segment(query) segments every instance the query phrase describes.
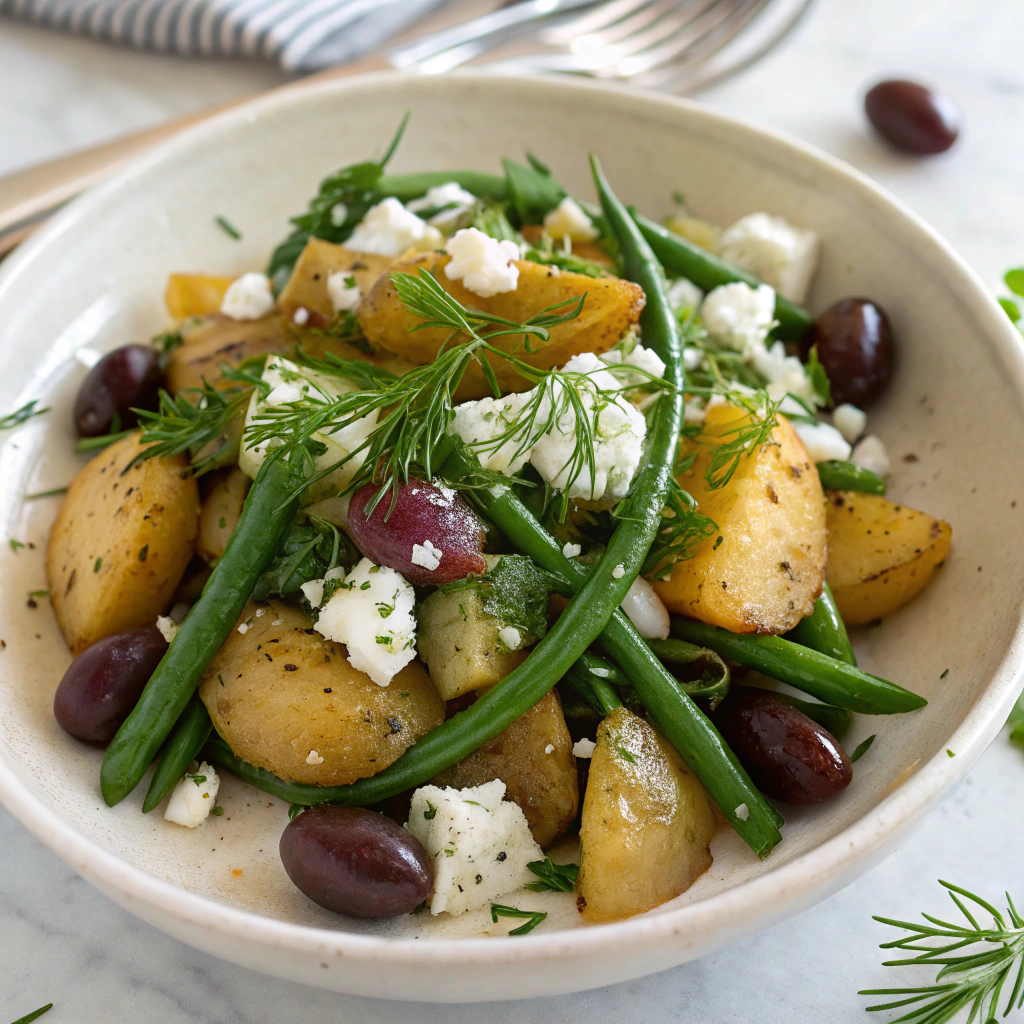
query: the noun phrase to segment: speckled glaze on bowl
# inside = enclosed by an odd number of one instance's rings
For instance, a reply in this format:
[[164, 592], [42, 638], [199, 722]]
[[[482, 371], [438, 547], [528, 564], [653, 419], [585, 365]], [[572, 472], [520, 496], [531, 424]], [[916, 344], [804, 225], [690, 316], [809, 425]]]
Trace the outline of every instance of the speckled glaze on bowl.
[[[694, 958], [805, 908], [889, 853], [900, 834], [961, 777], [995, 735], [1020, 687], [1022, 545], [1011, 543], [1023, 513], [1024, 360], [1019, 339], [979, 280], [932, 231], [864, 178], [811, 149], [681, 101], [562, 80], [509, 80], [487, 75], [415, 79], [387, 74], [292, 90], [234, 111], [167, 144], [73, 205], [4, 265], [0, 274], [0, 410], [40, 397], [55, 410], [21, 427], [0, 453], [2, 531], [31, 545], [0, 557], [0, 799], [32, 832], [111, 898], [164, 931], [203, 950], [262, 971], [339, 991], [400, 999], [464, 1001], [554, 994], [635, 978]], [[500, 157], [534, 150], [576, 194], [591, 196], [585, 154], [596, 150], [620, 195], [655, 217], [669, 213], [672, 191], [683, 190], [692, 209], [721, 224], [753, 210], [775, 211], [821, 232], [825, 250], [809, 305], [815, 310], [844, 295], [870, 295], [890, 312], [900, 347], [895, 385], [871, 419], [895, 458], [890, 494], [947, 519], [954, 525], [954, 552], [923, 597], [881, 627], [855, 636], [861, 663], [930, 698], [920, 713], [891, 719], [859, 719], [851, 743], [878, 733], [850, 788], [836, 801], [815, 809], [787, 808], [783, 844], [762, 864], [729, 832], [715, 839], [713, 867], [688, 893], [653, 912], [615, 925], [582, 928], [566, 895], [522, 893], [522, 905], [550, 911], [546, 924], [525, 938], [509, 938], [481, 912], [446, 921], [421, 914], [382, 924], [332, 917], [304, 899], [288, 882], [277, 855], [284, 805], [229, 778], [221, 790], [225, 814], [192, 833], [140, 812], [143, 789], [111, 811], [97, 791], [100, 754], [67, 738], [52, 720], [52, 695], [69, 657], [48, 607], [28, 608], [27, 592], [45, 587], [42, 553], [59, 498], [26, 501], [23, 495], [66, 484], [81, 459], [72, 455], [70, 405], [84, 369], [74, 355], [83, 346], [105, 349], [150, 336], [164, 326], [161, 293], [168, 271], [236, 272], [260, 266], [327, 171], [381, 151], [406, 109], [414, 115], [392, 169], [499, 168]], [[213, 222], [218, 213], [242, 229], [242, 241], [231, 240]]]

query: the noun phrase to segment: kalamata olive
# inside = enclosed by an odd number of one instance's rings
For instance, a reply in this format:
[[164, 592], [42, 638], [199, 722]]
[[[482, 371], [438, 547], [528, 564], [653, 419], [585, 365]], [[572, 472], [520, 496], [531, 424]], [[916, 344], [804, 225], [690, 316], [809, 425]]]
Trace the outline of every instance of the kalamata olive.
[[91, 369], [80, 387], [74, 408], [74, 422], [78, 434], [83, 437], [99, 436], [110, 431], [115, 415], [119, 415], [122, 428], [133, 425], [137, 418], [130, 410], [134, 408], [156, 409], [161, 376], [159, 353], [152, 346], [132, 344], [114, 350], [101, 358]]
[[168, 644], [156, 627], [146, 627], [109, 636], [95, 643], [78, 655], [67, 669], [56, 690], [54, 701], [54, 713], [57, 721], [70, 735], [87, 742], [108, 744], [135, 706], [154, 669], [167, 650]]
[[816, 345], [818, 357], [829, 378], [833, 401], [837, 405], [848, 402], [862, 409], [883, 394], [891, 378], [895, 356], [892, 332], [886, 313], [876, 304], [865, 298], [848, 298], [836, 302], [820, 315], [801, 341], [805, 355]]
[[392, 508], [392, 493], [385, 494], [368, 519], [365, 511], [380, 488], [368, 483], [353, 495], [348, 514], [348, 531], [361, 551], [375, 563], [393, 568], [415, 585], [436, 585], [461, 579], [470, 574], [486, 572], [486, 563], [482, 554], [485, 535], [483, 525], [462, 497], [453, 490], [412, 478], [408, 483], [400, 485]]
[[896, 148], [918, 154], [936, 154], [948, 150], [958, 138], [961, 120], [960, 110], [951, 98], [917, 83], [905, 80], [886, 80], [875, 85], [865, 96], [865, 112], [877, 132]]
[[425, 900], [431, 889], [433, 877], [428, 855], [418, 841], [403, 827], [381, 813], [361, 808], [321, 806], [306, 810], [288, 824], [280, 841], [280, 855], [286, 871], [297, 888], [313, 901], [331, 911], [361, 918], [383, 918], [409, 913]]
[[819, 803], [836, 795], [848, 785], [852, 778], [852, 766], [840, 743], [826, 730], [800, 711], [768, 691], [745, 687], [734, 687], [713, 715], [713, 721], [750, 775], [755, 785], [767, 795], [791, 804], [807, 805]]

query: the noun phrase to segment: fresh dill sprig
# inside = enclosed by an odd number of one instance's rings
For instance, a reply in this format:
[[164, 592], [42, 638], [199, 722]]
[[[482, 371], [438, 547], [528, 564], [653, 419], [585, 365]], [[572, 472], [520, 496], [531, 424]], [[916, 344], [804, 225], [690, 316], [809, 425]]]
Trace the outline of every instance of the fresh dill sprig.
[[731, 480], [743, 457], [750, 455], [771, 441], [772, 432], [777, 424], [777, 415], [783, 400], [771, 401], [765, 392], [760, 392], [753, 396], [748, 396], [740, 392], [734, 392], [729, 397], [730, 402], [743, 408], [750, 414], [748, 418], [726, 428], [719, 436], [727, 439], [712, 448], [708, 465], [705, 470], [705, 480], [710, 490], [726, 486]]
[[4, 415], [0, 416], [0, 431], [14, 428], [34, 417], [49, 412], [49, 407], [37, 408], [38, 400], [32, 400], [16, 410]]
[[[1024, 922], [1016, 910], [1010, 895], [1006, 892], [1008, 924], [996, 907], [965, 889], [940, 880], [967, 923], [951, 922], [926, 914], [922, 923], [900, 921], [876, 916], [873, 920], [911, 933], [902, 938], [883, 943], [880, 948], [915, 951], [918, 955], [905, 959], [887, 961], [884, 966], [939, 966], [935, 984], [913, 988], [860, 990], [862, 995], [881, 995], [902, 997], [890, 1002], [867, 1007], [867, 1011], [882, 1011], [913, 1007], [890, 1024], [943, 1024], [964, 1008], [970, 1007], [967, 1023], [991, 1024], [996, 1018], [1003, 992], [1012, 977], [1012, 985], [1004, 1005], [1003, 1016], [1024, 1006]], [[991, 918], [992, 925], [984, 928], [978, 921], [979, 913], [968, 908], [969, 901]]]
[[656, 578], [667, 576], [675, 562], [691, 558], [695, 547], [718, 530], [718, 525], [709, 517], [697, 511], [697, 503], [688, 492], [675, 479], [688, 469], [687, 460], [691, 465], [696, 455], [692, 454], [682, 465], [678, 465], [670, 482], [662, 522], [643, 565], [640, 575]]
[[527, 919], [525, 924], [519, 926], [509, 931], [507, 935], [514, 936], [525, 935], [545, 920], [547, 916], [547, 912], [522, 910], [509, 906], [497, 904], [491, 904], [491, 915], [493, 923], [498, 923], [499, 916], [509, 918]]
[[579, 875], [579, 865], [574, 863], [564, 864], [556, 864], [548, 856], [542, 861], [534, 861], [527, 864], [528, 869], [538, 877], [538, 881], [525, 884], [525, 888], [534, 891], [553, 891], [568, 892], [572, 891]]

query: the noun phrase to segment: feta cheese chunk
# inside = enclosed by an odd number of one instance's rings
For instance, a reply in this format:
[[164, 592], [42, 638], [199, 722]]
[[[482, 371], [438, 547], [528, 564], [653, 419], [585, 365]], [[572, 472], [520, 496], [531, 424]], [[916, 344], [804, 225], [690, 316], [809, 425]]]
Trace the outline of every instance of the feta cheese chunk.
[[321, 578], [308, 581], [300, 585], [300, 590], [312, 608], [316, 609], [321, 605], [324, 596], [325, 580]]
[[350, 663], [380, 686], [387, 686], [395, 675], [416, 657], [415, 593], [412, 586], [394, 569], [375, 565], [367, 558], [363, 558], [344, 579], [321, 610], [315, 628], [324, 638], [346, 644]]
[[[278, 355], [269, 355], [261, 379], [272, 387], [266, 398], [262, 398], [258, 389], [253, 392], [247, 410], [245, 426], [247, 430], [253, 425], [260, 423], [260, 417], [267, 409], [308, 398], [326, 403], [345, 393], [358, 389], [358, 385], [343, 378], [322, 374], [298, 365]], [[374, 428], [378, 416], [375, 412], [333, 433], [316, 433], [313, 438], [327, 447], [326, 453], [313, 457], [317, 470], [333, 465], [359, 447]], [[363, 456], [361, 452], [313, 486], [311, 497], [313, 501], [335, 495], [350, 481], [362, 464]], [[254, 480], [266, 457], [268, 447], [279, 444], [276, 438], [251, 447], [243, 437], [239, 458], [239, 468]]]
[[293, 322], [300, 326], [305, 325], [309, 319], [309, 311], [305, 306], [300, 306], [295, 311], [293, 315]]
[[590, 242], [599, 238], [599, 233], [593, 222], [574, 199], [567, 196], [544, 217], [543, 225], [548, 235], [559, 240], [567, 237], [572, 242]]
[[423, 251], [442, 247], [443, 238], [438, 229], [430, 225], [408, 209], [396, 198], [388, 197], [370, 209], [355, 228], [344, 245], [354, 251], [396, 257], [412, 246]]
[[328, 295], [335, 313], [351, 311], [357, 308], [361, 300], [361, 291], [353, 275], [346, 271], [336, 271], [329, 274], [326, 283]]
[[584, 737], [575, 742], [572, 749], [572, 753], [574, 757], [588, 759], [592, 757], [596, 745], [594, 741]]
[[712, 339], [722, 345], [744, 353], [749, 353], [763, 347], [766, 337], [774, 325], [775, 291], [765, 283], [755, 288], [743, 282], [736, 282], [720, 286], [708, 293], [701, 306], [701, 316]]
[[611, 574], [613, 578], [618, 579], [622, 578], [625, 574], [625, 568], [623, 563], [618, 563], [613, 569]]
[[669, 636], [670, 622], [668, 611], [650, 583], [640, 575], [633, 582], [622, 603], [621, 607], [642, 637], [664, 639]]
[[849, 458], [854, 463], [884, 478], [891, 472], [891, 462], [884, 444], [877, 435], [868, 435], [857, 444]]
[[219, 777], [213, 767], [203, 760], [195, 773], [186, 773], [172, 791], [164, 816], [165, 820], [190, 828], [195, 828], [202, 824], [210, 814], [215, 805], [220, 783]]
[[664, 377], [666, 366], [663, 360], [651, 349], [635, 342], [628, 351], [624, 352], [622, 347], [616, 347], [600, 355], [599, 359], [607, 365], [616, 365], [633, 366], [645, 373], [615, 374], [621, 387], [636, 387], [648, 382], [647, 374], [659, 379]]
[[804, 445], [812, 462], [818, 462], [832, 460], [846, 460], [850, 458], [851, 447], [836, 428], [828, 424], [819, 422], [814, 424], [797, 422], [793, 424], [795, 431]]
[[866, 413], [849, 403], [843, 403], [835, 408], [832, 415], [833, 424], [850, 444], [854, 444], [863, 433], [866, 427], [867, 417]]
[[686, 278], [680, 277], [670, 282], [667, 294], [668, 301], [672, 309], [677, 312], [685, 310], [698, 310], [704, 298], [704, 292], [696, 285]]
[[514, 261], [520, 258], [519, 248], [514, 241], [494, 239], [475, 228], [467, 228], [458, 231], [447, 241], [446, 250], [451, 259], [444, 269], [446, 277], [453, 281], [461, 281], [466, 289], [482, 297], [491, 297], [497, 294], [516, 291], [520, 271]]
[[531, 451], [529, 447], [521, 450], [519, 439], [508, 439], [499, 444], [487, 445], [506, 433], [528, 400], [526, 393], [518, 393], [499, 399], [488, 398], [463, 403], [454, 408], [455, 415], [448, 432], [460, 436], [466, 443], [482, 442], [474, 451], [484, 469], [514, 475], [529, 461]]
[[432, 571], [439, 567], [443, 554], [443, 550], [435, 546], [428, 538], [422, 544], [414, 543], [412, 548], [411, 561], [414, 565], [420, 566]]
[[735, 808], [734, 815], [740, 820], [746, 821], [749, 817], [749, 809], [747, 803], [741, 803]]
[[819, 241], [815, 232], [796, 227], [783, 217], [757, 212], [743, 217], [722, 233], [719, 253], [724, 260], [750, 272], [775, 289], [779, 294], [795, 303], [803, 303], [817, 264]]
[[413, 200], [406, 204], [407, 209], [419, 213], [432, 209], [440, 211], [428, 218], [428, 223], [443, 229], [449, 228], [455, 224], [478, 202], [478, 198], [454, 181], [429, 188], [423, 197]]
[[567, 542], [563, 545], [562, 552], [566, 558], [572, 558], [580, 555], [582, 550], [581, 545], [569, 542]]
[[161, 633], [168, 644], [173, 641], [180, 627], [170, 616], [158, 616], [155, 623], [157, 628]]
[[[772, 401], [779, 401], [788, 394], [792, 394], [810, 405], [823, 404], [823, 399], [817, 395], [804, 365], [797, 356], [787, 356], [783, 342], [777, 341], [768, 349], [762, 345], [753, 347], [749, 354], [749, 360], [751, 367], [767, 381], [766, 389]], [[806, 410], [798, 410], [806, 415]]]
[[248, 272], [233, 281], [225, 293], [221, 303], [220, 312], [234, 320], [254, 320], [262, 318], [272, 312], [275, 306], [275, 302], [269, 277], [265, 274], [258, 272]]
[[324, 763], [325, 758], [318, 753], [315, 749], [311, 749], [308, 754], [306, 760], [307, 765], [315, 766]]
[[510, 651], [518, 650], [522, 643], [522, 637], [520, 632], [515, 626], [505, 626], [498, 631], [498, 638], [505, 647]]
[[433, 867], [434, 878], [430, 908], [433, 915], [442, 913], [461, 914], [517, 890], [534, 877], [527, 867], [529, 862], [543, 859], [543, 853], [531, 834], [525, 815], [517, 804], [504, 800], [506, 784], [497, 779], [483, 785], [459, 790], [448, 787], [422, 786], [413, 793], [406, 829], [424, 846]]

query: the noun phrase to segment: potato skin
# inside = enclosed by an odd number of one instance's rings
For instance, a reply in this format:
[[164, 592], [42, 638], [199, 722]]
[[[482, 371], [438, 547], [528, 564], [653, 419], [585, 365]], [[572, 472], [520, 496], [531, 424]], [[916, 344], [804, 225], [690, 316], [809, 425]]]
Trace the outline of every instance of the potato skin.
[[709, 408], [702, 437], [685, 444], [683, 452], [697, 451], [696, 462], [678, 481], [698, 502], [698, 510], [718, 523], [718, 530], [695, 547], [695, 557], [675, 563], [668, 579], [652, 584], [670, 611], [739, 633], [785, 633], [810, 612], [821, 591], [826, 562], [826, 536], [823, 494], [817, 472], [791, 424], [780, 415], [770, 443], [742, 459], [728, 485], [710, 490], [704, 478], [713, 447], [730, 438], [728, 431], [749, 421], [748, 414], [730, 405]]
[[171, 459], [153, 458], [138, 462], [122, 476], [122, 471], [143, 448], [135, 432], [99, 453], [78, 473], [69, 488], [50, 534], [46, 554], [46, 569], [54, 612], [66, 641], [75, 655], [105, 636], [153, 624], [166, 609], [190, 559], [198, 527], [199, 500], [197, 480], [185, 473], [188, 461], [183, 456]]
[[951, 524], [877, 495], [846, 491], [828, 491], [827, 496], [828, 554], [827, 577], [841, 615], [848, 625], [861, 625], [892, 614], [920, 594], [949, 553], [952, 535]]
[[[536, 367], [547, 369], [561, 366], [577, 353], [586, 352], [601, 353], [613, 347], [638, 320], [646, 300], [639, 285], [615, 277], [593, 278], [526, 261], [516, 261], [520, 274], [517, 290], [484, 298], [466, 290], [461, 283], [449, 280], [443, 271], [450, 258], [444, 254], [430, 253], [394, 264], [390, 273], [401, 271], [415, 275], [422, 269], [430, 271], [445, 290], [461, 303], [519, 323], [557, 303], [587, 295], [579, 317], [551, 329], [548, 343], [533, 342], [533, 353], [523, 350], [521, 336], [509, 335], [494, 342]], [[422, 322], [404, 310], [389, 274], [380, 278], [358, 307], [357, 318], [368, 342], [418, 364], [431, 363], [451, 332], [435, 328], [412, 330]], [[455, 396], [457, 401], [485, 397], [492, 393], [478, 362], [470, 365]], [[504, 360], [491, 360], [498, 380], [505, 390], [520, 391], [532, 386]]]
[[[348, 662], [344, 645], [325, 640], [313, 630], [310, 618], [299, 608], [273, 600], [264, 606], [249, 602], [238, 622], [249, 624], [245, 634], [235, 628], [204, 674], [198, 689], [216, 729], [238, 756], [288, 781], [325, 786], [344, 785], [379, 772], [396, 760], [414, 741], [444, 721], [444, 707], [421, 664], [413, 662], [396, 675], [388, 687], [380, 687]], [[325, 760], [317, 765], [306, 762], [312, 750]]]
[[229, 539], [239, 519], [251, 481], [236, 465], [212, 473], [204, 481], [203, 496], [199, 519], [199, 527], [196, 554], [209, 563], [215, 563], [223, 554]]
[[712, 865], [709, 845], [717, 829], [716, 818], [704, 788], [675, 751], [647, 722], [623, 708], [617, 708], [599, 726], [584, 800], [580, 838], [581, 846], [580, 873], [577, 885], [577, 908], [586, 921], [594, 923], [618, 920], [649, 910], [681, 894]]
[[171, 317], [177, 320], [217, 313], [220, 309], [224, 296], [235, 278], [202, 274], [171, 273], [168, 277], [165, 293], [165, 305]]
[[433, 781], [434, 785], [458, 788], [474, 787], [498, 778], [506, 783], [506, 797], [522, 807], [536, 842], [545, 847], [563, 833], [575, 819], [579, 800], [578, 777], [572, 750], [572, 740], [567, 729], [558, 696], [553, 690], [499, 735], [459, 763], [439, 774]]

